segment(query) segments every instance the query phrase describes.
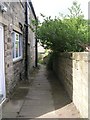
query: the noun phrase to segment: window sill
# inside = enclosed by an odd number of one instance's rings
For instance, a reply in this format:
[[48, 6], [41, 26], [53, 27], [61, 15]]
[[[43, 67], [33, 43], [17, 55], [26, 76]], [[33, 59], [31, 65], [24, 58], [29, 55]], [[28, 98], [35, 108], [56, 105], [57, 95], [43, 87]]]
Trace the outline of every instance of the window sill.
[[13, 63], [15, 63], [20, 61], [24, 58], [22, 57], [17, 58], [13, 59]]
[[2, 98], [0, 101], [0, 105], [4, 105], [3, 104], [6, 100], [6, 98]]

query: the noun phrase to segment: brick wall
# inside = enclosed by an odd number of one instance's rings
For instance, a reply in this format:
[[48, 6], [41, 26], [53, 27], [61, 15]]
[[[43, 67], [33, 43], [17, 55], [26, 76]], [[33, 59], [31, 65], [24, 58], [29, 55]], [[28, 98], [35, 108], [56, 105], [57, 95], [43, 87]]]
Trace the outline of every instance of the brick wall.
[[[88, 67], [90, 60], [90, 54], [86, 52], [77, 52], [73, 53], [61, 53], [58, 58], [54, 61], [53, 68], [59, 78], [64, 86], [70, 97], [76, 106], [77, 108], [80, 112], [82, 117], [84, 118], [88, 118], [88, 86], [90, 81], [88, 82], [89, 78], [88, 80], [88, 75], [90, 75], [90, 73]], [[90, 101], [89, 99], [89, 103], [90, 105]]]

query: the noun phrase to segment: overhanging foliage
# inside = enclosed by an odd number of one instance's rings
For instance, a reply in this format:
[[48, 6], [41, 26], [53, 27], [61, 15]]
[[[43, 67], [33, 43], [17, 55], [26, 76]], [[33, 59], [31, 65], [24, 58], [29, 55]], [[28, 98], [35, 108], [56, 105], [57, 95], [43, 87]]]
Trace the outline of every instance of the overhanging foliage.
[[44, 48], [50, 49], [55, 52], [62, 52], [66, 51], [70, 52], [72, 51], [77, 52], [84, 51], [86, 46], [87, 46], [89, 42], [88, 35], [88, 21], [84, 19], [84, 17], [80, 8], [80, 5], [77, 4], [77, 2], [73, 2], [73, 4], [71, 8], [69, 8], [70, 14], [66, 16], [63, 17], [63, 19], [57, 18], [53, 19], [50, 17], [48, 17], [44, 18], [44, 22], [38, 25], [37, 32], [37, 37], [40, 42]]

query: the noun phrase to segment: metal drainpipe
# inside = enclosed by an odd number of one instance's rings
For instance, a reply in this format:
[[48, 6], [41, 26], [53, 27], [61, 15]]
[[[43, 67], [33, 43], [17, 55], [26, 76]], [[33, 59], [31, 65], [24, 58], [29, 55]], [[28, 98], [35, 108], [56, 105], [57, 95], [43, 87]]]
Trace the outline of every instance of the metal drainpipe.
[[36, 26], [36, 39], [35, 43], [36, 41], [35, 45], [36, 49], [35, 50], [36, 57], [35, 62], [35, 66], [38, 67], [38, 53], [37, 40], [37, 24]]
[[26, 79], [28, 79], [28, 10], [27, 12], [28, 8], [27, 10], [28, 5], [27, 7], [27, 2], [25, 2], [25, 29], [26, 27], [25, 32], [25, 38], [26, 42], [24, 43], [26, 43], [25, 47], [26, 45], [25, 54], [25, 64], [26, 68], [25, 71]]

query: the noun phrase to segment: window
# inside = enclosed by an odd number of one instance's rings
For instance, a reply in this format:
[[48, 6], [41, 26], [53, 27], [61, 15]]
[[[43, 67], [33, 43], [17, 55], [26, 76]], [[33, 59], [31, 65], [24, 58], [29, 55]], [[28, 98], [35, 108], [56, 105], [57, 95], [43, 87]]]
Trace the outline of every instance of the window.
[[17, 60], [21, 58], [22, 58], [22, 35], [16, 32], [13, 32], [12, 35], [13, 49], [13, 61]]

